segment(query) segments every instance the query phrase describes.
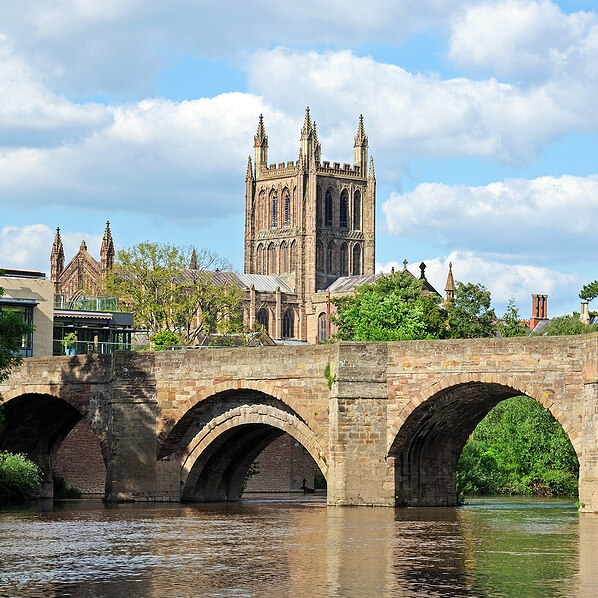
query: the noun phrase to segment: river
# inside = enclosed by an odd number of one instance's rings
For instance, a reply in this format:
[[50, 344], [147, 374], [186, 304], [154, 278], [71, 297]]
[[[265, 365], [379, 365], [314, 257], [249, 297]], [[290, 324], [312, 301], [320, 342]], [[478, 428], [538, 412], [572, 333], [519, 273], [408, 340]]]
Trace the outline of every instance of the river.
[[463, 508], [406, 509], [326, 507], [322, 496], [274, 497], [261, 496], [237, 503], [180, 505], [154, 504], [105, 505], [100, 501], [39, 502], [27, 507], [0, 508], [0, 597], [9, 597], [229, 597], [368, 597], [387, 596], [412, 597], [546, 597], [587, 598], [598, 596], [598, 514], [578, 514], [572, 501], [511, 498], [470, 500]]

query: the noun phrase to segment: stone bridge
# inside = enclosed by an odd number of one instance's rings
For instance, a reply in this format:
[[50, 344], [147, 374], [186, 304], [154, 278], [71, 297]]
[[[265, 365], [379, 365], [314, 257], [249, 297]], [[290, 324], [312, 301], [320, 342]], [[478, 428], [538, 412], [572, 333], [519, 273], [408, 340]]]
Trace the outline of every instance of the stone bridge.
[[293, 347], [231, 348], [26, 359], [0, 387], [4, 402], [5, 423], [0, 448], [24, 452], [39, 464], [44, 474], [43, 494], [52, 495], [51, 469], [57, 449], [75, 425], [84, 417], [96, 436], [106, 465], [106, 499], [110, 501], [216, 501], [237, 499], [248, 468], [262, 449], [285, 431], [305, 447], [327, 479], [329, 505], [455, 505], [455, 468], [466, 439], [489, 410], [502, 400], [525, 393], [551, 411], [570, 438], [580, 462], [580, 509], [598, 512], [598, 334], [571, 337], [546, 337], [381, 343], [346, 343]]

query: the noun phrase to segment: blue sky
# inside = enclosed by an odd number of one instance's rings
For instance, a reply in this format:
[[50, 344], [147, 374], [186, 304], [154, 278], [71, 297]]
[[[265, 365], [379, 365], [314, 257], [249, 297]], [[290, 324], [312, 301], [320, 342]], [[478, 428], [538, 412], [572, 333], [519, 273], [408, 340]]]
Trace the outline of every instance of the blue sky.
[[578, 309], [580, 285], [598, 278], [597, 224], [598, 220], [598, 19], [596, 1], [507, 0], [503, 1], [386, 0], [317, 2], [310, 0], [293, 6], [271, 0], [250, 3], [179, 0], [149, 3], [138, 0], [58, 0], [51, 2], [25, 0], [0, 6], [0, 266], [49, 270], [48, 258], [55, 227], [60, 225], [68, 261], [84, 238], [97, 255], [105, 221], [110, 220], [117, 247], [127, 247], [148, 240], [211, 248], [243, 270], [244, 174], [260, 112], [264, 114], [272, 163], [296, 159], [305, 106], [309, 105], [318, 127], [324, 160], [353, 162], [353, 139], [359, 114], [363, 114], [377, 176], [377, 264], [381, 268], [427, 262], [429, 279], [441, 291], [450, 260], [457, 280], [483, 283], [490, 289], [498, 315], [513, 296], [523, 317], [529, 315], [532, 293], [549, 294], [549, 316]]

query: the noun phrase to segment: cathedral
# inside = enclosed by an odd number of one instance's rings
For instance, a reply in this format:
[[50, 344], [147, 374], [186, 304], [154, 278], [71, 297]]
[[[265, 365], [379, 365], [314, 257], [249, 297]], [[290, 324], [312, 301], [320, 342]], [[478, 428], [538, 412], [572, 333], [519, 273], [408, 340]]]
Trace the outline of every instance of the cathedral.
[[[354, 141], [354, 164], [323, 161], [316, 126], [307, 107], [300, 134], [297, 160], [268, 165], [268, 137], [264, 120], [260, 114], [254, 141], [254, 153], [248, 159], [245, 183], [244, 273], [212, 272], [214, 283], [232, 284], [245, 291], [242, 310], [245, 327], [252, 329], [257, 322], [277, 342], [320, 342], [329, 338], [335, 331], [330, 315], [335, 311], [330, 298], [353, 292], [355, 287], [375, 279], [375, 215], [376, 183], [373, 159], [368, 156], [368, 140], [362, 115], [358, 119]], [[56, 233], [51, 255], [51, 278], [55, 286], [55, 294], [64, 298], [85, 294], [92, 296], [101, 296], [104, 278], [114, 262], [115, 253], [110, 226], [107, 222], [98, 262], [89, 254], [84, 240], [79, 251], [66, 267], [59, 228]], [[438, 294], [425, 279], [425, 264], [420, 264], [424, 292]]]

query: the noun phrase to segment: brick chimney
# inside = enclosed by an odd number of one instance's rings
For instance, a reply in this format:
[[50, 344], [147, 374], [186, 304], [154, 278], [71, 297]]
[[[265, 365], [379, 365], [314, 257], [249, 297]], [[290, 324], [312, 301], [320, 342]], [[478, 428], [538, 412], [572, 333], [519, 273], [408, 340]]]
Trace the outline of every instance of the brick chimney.
[[531, 315], [529, 323], [529, 327], [532, 331], [541, 321], [548, 319], [547, 312], [547, 300], [548, 296], [544, 295], [532, 294], [532, 306]]

